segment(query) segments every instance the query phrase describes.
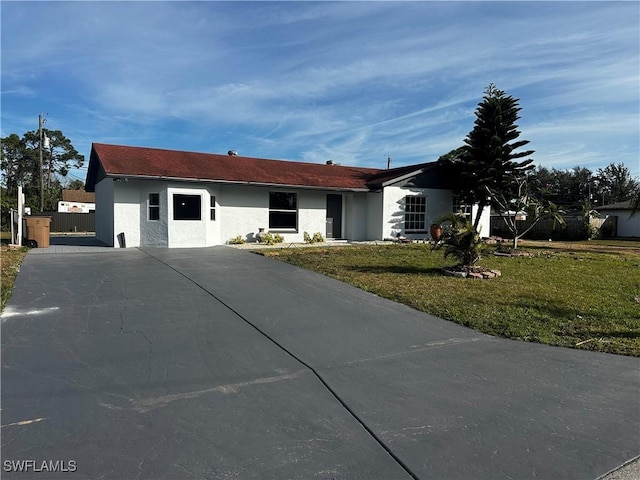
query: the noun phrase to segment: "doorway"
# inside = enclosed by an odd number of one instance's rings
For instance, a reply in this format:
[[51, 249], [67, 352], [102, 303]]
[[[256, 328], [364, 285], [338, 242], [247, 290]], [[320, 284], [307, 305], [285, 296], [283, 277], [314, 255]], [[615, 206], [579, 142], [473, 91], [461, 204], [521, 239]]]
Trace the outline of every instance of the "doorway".
[[327, 194], [326, 203], [326, 238], [332, 238], [337, 239], [342, 238], [342, 195], [336, 194]]

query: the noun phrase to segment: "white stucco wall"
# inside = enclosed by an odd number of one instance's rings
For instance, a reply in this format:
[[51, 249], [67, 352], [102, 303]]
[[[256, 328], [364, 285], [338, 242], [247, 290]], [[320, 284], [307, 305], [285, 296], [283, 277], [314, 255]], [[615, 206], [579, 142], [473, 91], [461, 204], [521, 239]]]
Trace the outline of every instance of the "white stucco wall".
[[[277, 233], [283, 236], [286, 242], [302, 242], [304, 231], [308, 232], [311, 236], [316, 232], [320, 232], [325, 236], [326, 226], [326, 192], [307, 190], [283, 189], [264, 187], [225, 185], [219, 185], [220, 218], [220, 243], [224, 243], [239, 235], [248, 242], [253, 242], [260, 228]], [[298, 217], [298, 227], [296, 232], [269, 229], [269, 191], [284, 191], [297, 193]]]
[[[478, 232], [481, 237], [489, 237], [491, 228], [490, 223], [490, 206], [484, 208], [478, 227]], [[472, 219], [475, 220], [479, 207], [476, 205], [472, 207]]]
[[114, 214], [113, 247], [119, 247], [118, 235], [124, 234], [125, 242], [127, 247], [131, 247], [140, 246], [140, 199], [139, 182], [133, 181], [112, 181], [114, 192], [114, 205], [113, 210]]
[[114, 216], [113, 202], [114, 198], [113, 181], [111, 178], [106, 178], [95, 185], [95, 196], [96, 200], [95, 215], [95, 230], [97, 239], [109, 246], [114, 246], [114, 235], [113, 231], [114, 225]]
[[[382, 223], [383, 227], [383, 238], [391, 238], [396, 237], [398, 233], [406, 237], [415, 239], [430, 238], [428, 231], [431, 224], [438, 216], [452, 211], [453, 205], [453, 197], [449, 190], [415, 188], [416, 187], [403, 187], [389, 186], [384, 188], [383, 197], [383, 219]], [[404, 197], [410, 195], [421, 195], [427, 198], [426, 213], [425, 232], [411, 233], [404, 232]]]
[[617, 216], [617, 237], [640, 237], [640, 212], [630, 218], [631, 210], [606, 210], [606, 217], [613, 216]]
[[367, 206], [366, 217], [366, 223], [367, 227], [366, 236], [366, 240], [380, 240], [384, 239], [383, 204], [384, 196], [382, 192], [375, 192], [371, 193], [366, 193], [366, 202]]

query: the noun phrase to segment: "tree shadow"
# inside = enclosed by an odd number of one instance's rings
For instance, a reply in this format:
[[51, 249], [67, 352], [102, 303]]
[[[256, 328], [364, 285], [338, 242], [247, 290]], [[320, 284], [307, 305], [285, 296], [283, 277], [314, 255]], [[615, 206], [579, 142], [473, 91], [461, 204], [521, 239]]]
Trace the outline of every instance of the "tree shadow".
[[442, 269], [435, 267], [419, 267], [412, 265], [391, 265], [387, 266], [350, 266], [345, 268], [348, 270], [361, 273], [380, 274], [394, 274], [415, 275], [438, 276], [442, 276]]

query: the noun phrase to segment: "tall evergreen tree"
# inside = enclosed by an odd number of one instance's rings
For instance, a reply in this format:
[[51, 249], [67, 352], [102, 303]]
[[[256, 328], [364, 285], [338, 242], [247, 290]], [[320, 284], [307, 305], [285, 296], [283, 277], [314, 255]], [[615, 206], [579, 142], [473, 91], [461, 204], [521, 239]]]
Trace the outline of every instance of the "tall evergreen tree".
[[531, 150], [515, 151], [529, 143], [529, 140], [518, 140], [520, 132], [516, 123], [519, 118], [519, 101], [491, 84], [485, 89], [485, 94], [475, 113], [476, 117], [473, 130], [469, 133], [464, 141], [465, 145], [447, 155], [454, 168], [457, 178], [456, 193], [461, 201], [468, 204], [476, 204], [480, 207], [472, 226], [477, 230], [483, 209], [492, 203], [491, 196], [497, 194], [508, 196], [514, 185], [514, 178], [518, 178], [533, 168], [532, 159], [523, 159], [535, 153]]

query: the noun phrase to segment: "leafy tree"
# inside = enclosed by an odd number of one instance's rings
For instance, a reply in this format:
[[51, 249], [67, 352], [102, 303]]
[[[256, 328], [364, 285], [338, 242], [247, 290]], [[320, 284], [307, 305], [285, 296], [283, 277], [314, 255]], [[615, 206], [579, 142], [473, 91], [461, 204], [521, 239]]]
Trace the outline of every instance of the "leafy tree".
[[67, 184], [65, 188], [69, 190], [84, 190], [85, 185], [83, 181], [78, 179], [73, 179], [75, 180], [72, 180]]
[[603, 169], [599, 169], [594, 179], [605, 204], [621, 202], [631, 199], [634, 191], [639, 182], [633, 179], [629, 170], [623, 163], [612, 163]]
[[482, 212], [491, 202], [491, 194], [498, 192], [508, 195], [513, 186], [510, 179], [523, 175], [533, 168], [531, 159], [523, 159], [534, 153], [532, 150], [516, 151], [530, 142], [526, 140], [517, 140], [520, 135], [516, 121], [520, 118], [518, 100], [491, 84], [487, 88], [482, 102], [478, 106], [473, 130], [469, 133], [464, 141], [465, 145], [443, 156], [443, 160], [452, 165], [457, 184], [454, 188], [454, 192], [462, 202], [469, 204], [478, 204], [479, 208], [472, 227], [477, 230]]
[[[40, 208], [40, 161], [39, 157], [40, 137], [38, 130], [25, 133], [22, 138], [13, 133], [6, 137], [1, 139], [0, 162], [2, 186], [6, 188], [6, 196], [16, 197], [18, 185], [22, 185], [25, 194], [26, 206], [37, 212]], [[65, 137], [61, 131], [43, 129], [43, 134], [49, 138], [49, 148], [43, 148], [43, 162], [42, 175], [44, 182], [44, 190], [45, 210], [55, 210], [58, 202], [61, 198], [61, 184], [60, 180], [65, 178], [71, 168], [80, 168], [84, 162], [84, 156], [79, 154], [72, 144], [70, 140]], [[3, 220], [5, 216], [3, 203]]]
[[[529, 176], [522, 176], [513, 178], [513, 188], [509, 190], [516, 193], [508, 196], [501, 192], [493, 192], [492, 196], [494, 203], [497, 207], [498, 213], [513, 236], [513, 241], [512, 248], [515, 250], [518, 246], [518, 240], [531, 230], [542, 220], [546, 218], [552, 218], [554, 222], [564, 226], [566, 223], [563, 216], [564, 211], [558, 208], [553, 202], [539, 198], [534, 194], [530, 185]], [[524, 212], [527, 216], [527, 224], [521, 231], [522, 225], [517, 219], [518, 212]]]

